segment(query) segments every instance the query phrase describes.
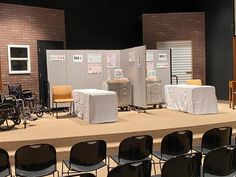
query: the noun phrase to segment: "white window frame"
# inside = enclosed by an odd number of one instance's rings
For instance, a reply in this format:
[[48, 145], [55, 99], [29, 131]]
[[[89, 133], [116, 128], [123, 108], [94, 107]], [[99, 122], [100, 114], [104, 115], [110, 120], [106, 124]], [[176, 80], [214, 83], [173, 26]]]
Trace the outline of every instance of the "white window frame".
[[[28, 45], [8, 45], [8, 60], [9, 70], [9, 74], [30, 74], [31, 72], [30, 56], [30, 46]], [[27, 48], [27, 57], [25, 58], [12, 58], [11, 55], [10, 49], [14, 47], [15, 48]], [[27, 61], [27, 70], [17, 71], [12, 71], [11, 66], [11, 62], [12, 60], [21, 61]]]

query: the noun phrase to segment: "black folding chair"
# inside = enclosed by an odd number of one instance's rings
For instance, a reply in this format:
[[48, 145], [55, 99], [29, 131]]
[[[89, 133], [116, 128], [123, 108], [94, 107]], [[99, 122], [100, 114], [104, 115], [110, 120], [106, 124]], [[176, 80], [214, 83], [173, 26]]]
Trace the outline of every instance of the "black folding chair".
[[200, 177], [201, 171], [201, 162], [202, 154], [199, 152], [195, 153], [185, 154], [183, 154], [172, 158], [166, 161], [163, 166], [161, 170], [161, 174], [160, 175], [152, 176], [153, 177]]
[[199, 152], [201, 152], [205, 155], [210, 151], [219, 147], [230, 145], [231, 145], [232, 129], [232, 127], [221, 127], [217, 128], [214, 128], [209, 130], [204, 133], [202, 138], [201, 145], [199, 146], [194, 147], [195, 150]]
[[206, 154], [205, 159], [204, 157], [203, 172], [203, 177], [218, 177], [222, 176], [227, 177], [232, 177], [236, 176], [236, 147], [234, 146], [225, 146], [213, 150]]
[[145, 160], [137, 162], [129, 163], [122, 165], [118, 166], [114, 168], [108, 173], [107, 177], [150, 177], [151, 175], [151, 161], [149, 160]]
[[54, 147], [54, 146], [47, 144], [37, 144], [33, 145], [28, 145], [21, 147], [16, 151], [15, 156], [15, 170], [16, 176], [29, 177], [36, 177], [45, 176], [53, 174], [53, 177], [56, 171], [59, 177], [59, 173], [57, 170], [57, 165], [56, 167], [57, 162], [56, 157], [56, 151]]
[[[149, 135], [139, 135], [141, 136], [137, 136], [129, 137], [125, 139], [121, 142], [119, 146], [119, 150], [118, 155], [113, 155], [109, 156], [108, 160], [108, 164], [109, 168], [113, 168], [111, 167], [110, 166], [110, 158], [118, 165], [123, 165], [127, 163], [130, 163], [144, 160], [148, 160], [153, 161], [152, 157], [153, 143], [153, 138]], [[154, 164], [154, 169], [156, 174], [155, 166]]]
[[192, 145], [193, 133], [189, 130], [184, 130], [182, 131], [177, 131], [169, 134], [164, 137], [161, 142], [161, 147], [160, 151], [157, 151], [153, 152], [153, 155], [159, 159], [160, 168], [161, 168], [161, 164], [169, 159], [182, 154], [191, 153], [192, 151]]
[[83, 174], [77, 174], [64, 176], [62, 177], [95, 177], [95, 175], [90, 173], [85, 173]]
[[[66, 173], [66, 174], [70, 175], [70, 172], [78, 173], [83, 172], [95, 171], [97, 177], [97, 170], [105, 166], [106, 166], [106, 148], [107, 150], [106, 142], [103, 140], [95, 140], [93, 141], [80, 142], [72, 146], [70, 153], [70, 157], [69, 160], [63, 160], [62, 165], [62, 175]], [[68, 172], [64, 172], [64, 168], [63, 170], [64, 164], [68, 170], [66, 171]]]
[[9, 160], [9, 156], [7, 151], [1, 148], [0, 149], [0, 176], [3, 177], [12, 176], [11, 171], [10, 163]]

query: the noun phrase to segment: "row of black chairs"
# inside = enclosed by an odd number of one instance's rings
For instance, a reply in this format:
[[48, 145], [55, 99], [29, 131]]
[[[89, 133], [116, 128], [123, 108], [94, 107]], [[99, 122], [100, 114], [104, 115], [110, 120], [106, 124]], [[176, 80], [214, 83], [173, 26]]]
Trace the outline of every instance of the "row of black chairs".
[[[192, 147], [192, 132], [188, 130], [184, 130], [182, 131], [174, 132], [167, 135], [162, 139], [160, 151], [153, 152], [153, 140], [151, 136], [147, 135], [130, 137], [123, 140], [119, 146], [119, 151], [117, 155], [108, 156], [108, 164], [107, 161], [106, 151], [107, 149], [105, 141], [101, 140], [82, 142], [76, 144], [71, 148], [69, 160], [63, 160], [62, 167], [62, 175], [71, 175], [72, 172], [81, 172], [96, 171], [96, 177], [98, 168], [107, 166], [108, 172], [111, 167], [111, 158], [118, 166], [145, 160], [152, 162], [155, 174], [156, 174], [155, 163], [153, 157], [154, 156], [160, 159], [160, 168], [162, 163], [182, 154], [191, 153], [194, 151]], [[46, 144], [41, 144], [39, 145], [30, 145], [24, 146], [18, 149], [15, 155], [15, 170], [16, 176], [36, 176], [44, 176], [50, 174], [58, 173], [56, 166], [57, 161], [56, 158], [56, 150], [52, 145]], [[230, 127], [222, 127], [209, 130], [205, 132], [202, 138], [202, 142], [200, 148], [200, 153], [205, 155], [212, 150], [219, 147], [231, 144], [232, 128]], [[0, 159], [4, 161], [0, 163], [0, 173], [6, 174], [8, 168], [8, 174], [11, 174], [10, 167], [10, 163], [7, 162], [8, 157], [7, 152], [2, 149], [1, 151], [1, 155], [6, 157]], [[63, 170], [65, 166], [67, 170]]]
[[[199, 176], [206, 177], [218, 177], [222, 176], [226, 177], [234, 177], [236, 174], [236, 146], [224, 146], [211, 151], [205, 156], [203, 166], [201, 170], [201, 165], [202, 153], [198, 152], [194, 153], [180, 155], [172, 158], [168, 160], [163, 166], [160, 175], [151, 176], [151, 160], [146, 160], [137, 162], [129, 163], [122, 165], [116, 167], [109, 171], [107, 177], [201, 177]], [[32, 171], [26, 173], [18, 169], [16, 176], [29, 176], [27, 177], [34, 176], [40, 176], [40, 173]], [[76, 176], [85, 177], [94, 177], [96, 176], [90, 173], [82, 174], [71, 175], [65, 176], [68, 177]], [[1, 174], [0, 176], [4, 177], [10, 175], [10, 171], [4, 170], [3, 172], [1, 167]], [[34, 170], [38, 169], [37, 164], [31, 164], [31, 171], [34, 166]], [[2, 163], [4, 158], [1, 158], [1, 166], [6, 164]], [[1, 154], [2, 156], [2, 150], [0, 150]], [[202, 170], [202, 175], [200, 174]]]

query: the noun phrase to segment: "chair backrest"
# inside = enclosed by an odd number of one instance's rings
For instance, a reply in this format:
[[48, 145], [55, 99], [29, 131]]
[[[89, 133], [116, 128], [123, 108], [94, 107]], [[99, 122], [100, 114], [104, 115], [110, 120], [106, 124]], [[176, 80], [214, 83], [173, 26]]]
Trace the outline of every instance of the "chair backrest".
[[93, 140], [95, 141], [91, 141], [81, 142], [76, 144], [72, 146], [70, 153], [70, 163], [72, 164], [88, 166], [97, 164], [101, 162], [105, 159], [106, 159], [106, 154], [107, 146], [105, 141], [103, 140]]
[[141, 161], [134, 163], [129, 163], [122, 165], [118, 166], [114, 168], [108, 173], [107, 177], [150, 177], [151, 175], [151, 161], [147, 160], [143, 160], [145, 161]]
[[193, 85], [202, 85], [202, 81], [199, 79], [193, 79], [191, 80], [186, 80], [186, 84]]
[[38, 176], [44, 175], [45, 176], [52, 173], [56, 171], [56, 162], [57, 164], [56, 156], [56, 152], [55, 147], [49, 144], [36, 144], [34, 145], [28, 145], [21, 147], [16, 151], [15, 156], [15, 167], [16, 175], [23, 176], [27, 176], [23, 173], [26, 172], [35, 172], [35, 173], [45, 169], [50, 168], [50, 170], [48, 171], [42, 171], [42, 174], [37, 173]]
[[11, 171], [10, 167], [9, 156], [7, 151], [1, 148], [0, 149], [0, 176], [3, 177], [11, 175]]
[[201, 171], [201, 161], [202, 155], [200, 152], [196, 152], [198, 153], [186, 154], [180, 155], [172, 158], [164, 163], [164, 164], [161, 171], [161, 177], [200, 177]]
[[231, 91], [236, 92], [236, 81], [229, 81], [229, 87], [233, 90]]
[[72, 98], [72, 87], [69, 85], [61, 85], [59, 86], [52, 86], [52, 94], [53, 100], [60, 99], [68, 99]]
[[218, 128], [214, 128], [209, 130], [204, 133], [202, 139], [201, 148], [211, 149], [209, 150], [211, 150], [222, 146], [231, 145], [232, 127], [220, 127]]
[[153, 138], [149, 135], [140, 135], [142, 136], [137, 136], [129, 137], [125, 139], [121, 142], [119, 146], [119, 150], [118, 157], [123, 159], [130, 160], [142, 160], [146, 158], [151, 154], [152, 154], [153, 142]]
[[9, 95], [13, 95], [17, 97], [19, 99], [23, 98], [23, 93], [22, 89], [21, 84], [17, 83], [13, 85], [8, 85]]
[[227, 176], [235, 172], [236, 171], [235, 160], [236, 151], [236, 147], [225, 146], [213, 150], [208, 153], [207, 154], [204, 159], [203, 170], [203, 175], [204, 177], [206, 173], [213, 175], [220, 176]]
[[192, 131], [188, 130], [184, 130], [182, 131], [178, 131], [171, 133], [167, 135], [162, 139], [161, 146], [161, 154], [175, 155], [179, 155], [182, 154], [187, 153], [192, 150], [192, 143], [193, 135]]

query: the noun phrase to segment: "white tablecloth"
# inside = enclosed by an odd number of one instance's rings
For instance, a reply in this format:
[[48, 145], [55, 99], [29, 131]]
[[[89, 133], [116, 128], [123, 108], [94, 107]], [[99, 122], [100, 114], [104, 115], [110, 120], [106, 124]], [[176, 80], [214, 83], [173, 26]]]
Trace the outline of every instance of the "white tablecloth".
[[73, 91], [73, 96], [75, 103], [75, 112], [80, 118], [84, 119], [89, 123], [100, 123], [113, 122], [117, 121], [118, 114], [117, 103], [117, 97], [116, 92], [103, 90], [93, 89], [76, 89], [74, 90]]
[[167, 105], [167, 108], [181, 111], [186, 112], [193, 114], [211, 114], [218, 113], [218, 109], [217, 100], [215, 93], [215, 87], [211, 86], [201, 86], [191, 85], [182, 84], [178, 85], [166, 85], [165, 88], [165, 101]]

